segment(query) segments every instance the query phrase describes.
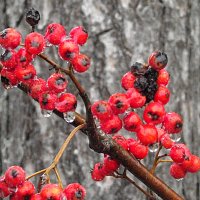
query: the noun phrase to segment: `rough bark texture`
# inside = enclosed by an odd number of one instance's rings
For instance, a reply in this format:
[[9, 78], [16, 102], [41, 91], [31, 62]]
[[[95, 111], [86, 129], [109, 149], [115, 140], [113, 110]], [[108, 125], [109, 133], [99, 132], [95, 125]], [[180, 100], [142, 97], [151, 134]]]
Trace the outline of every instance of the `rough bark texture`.
[[[188, 0], [182, 1], [162, 0], [158, 1], [154, 0], [108, 0], [104, 1], [86, 0], [59, 1], [51, 0], [36, 1], [26, 0], [0, 0], [0, 29], [2, 30], [7, 27], [17, 27], [24, 35], [30, 31], [30, 27], [26, 24], [23, 16], [26, 9], [32, 6], [40, 11], [42, 19], [37, 29], [43, 33], [46, 25], [51, 22], [61, 22], [68, 30], [77, 25], [83, 25], [88, 29], [90, 36], [88, 43], [81, 51], [92, 57], [92, 65], [89, 71], [79, 77], [93, 101], [99, 99], [107, 99], [109, 95], [117, 91], [123, 91], [120, 87], [120, 79], [123, 73], [127, 72], [131, 64], [136, 61], [146, 62], [149, 54], [156, 49], [164, 50], [168, 54], [169, 60], [168, 70], [171, 74], [170, 88], [172, 93], [168, 111], [176, 111], [182, 114], [185, 122], [181, 140], [188, 145], [193, 153], [200, 155], [199, 145], [200, 141], [200, 87], [199, 83], [200, 77], [200, 59], [199, 55], [200, 41], [200, 4], [198, 0]], [[72, 127], [55, 116], [47, 119], [41, 115], [39, 105], [33, 101], [26, 95], [16, 89], [5, 91], [1, 87], [0, 110], [0, 172], [4, 171], [9, 166], [15, 164], [24, 166], [28, 174], [48, 166]], [[82, 183], [87, 188], [87, 199], [95, 199], [100, 200], [110, 199], [114, 200], [121, 199], [144, 199], [143, 195], [125, 181], [107, 178], [102, 182], [92, 182], [89, 172], [94, 163], [102, 159], [102, 155], [97, 154], [89, 149], [87, 138], [82, 134], [78, 134], [65, 153], [59, 166], [65, 184], [76, 182]], [[186, 199], [200, 200], [200, 174], [188, 174], [184, 181], [178, 182], [169, 177], [168, 171], [169, 165], [160, 165], [156, 174]], [[34, 62], [43, 78], [48, 72], [48, 64], [38, 60]], [[53, 58], [58, 60], [55, 49], [48, 52]], [[80, 103], [78, 108], [83, 114], [84, 110]], [[150, 167], [151, 157], [146, 163]]]

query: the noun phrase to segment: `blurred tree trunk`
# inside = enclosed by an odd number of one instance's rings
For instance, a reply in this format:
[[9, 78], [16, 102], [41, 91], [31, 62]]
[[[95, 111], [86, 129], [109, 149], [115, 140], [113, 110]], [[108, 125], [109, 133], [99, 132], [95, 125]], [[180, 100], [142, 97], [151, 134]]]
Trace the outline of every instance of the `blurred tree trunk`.
[[[200, 155], [200, 125], [200, 58], [199, 54], [200, 42], [200, 5], [199, 0], [174, 1], [170, 0], [107, 0], [103, 1], [87, 0], [74, 0], [70, 1], [58, 0], [17, 0], [0, 0], [0, 29], [2, 30], [7, 27], [16, 27], [23, 35], [27, 34], [30, 30], [23, 17], [26, 10], [31, 7], [39, 10], [41, 14], [41, 21], [38, 27], [39, 32], [44, 33], [45, 27], [48, 23], [55, 22], [63, 23], [68, 31], [75, 26], [82, 25], [86, 27], [90, 35], [88, 43], [80, 50], [92, 58], [92, 66], [88, 72], [78, 76], [93, 101], [99, 99], [108, 99], [109, 95], [118, 91], [123, 91], [120, 87], [120, 79], [124, 73], [128, 71], [131, 64], [136, 61], [147, 62], [148, 55], [155, 49], [162, 49], [168, 54], [169, 62], [168, 69], [171, 74], [170, 88], [172, 93], [170, 103], [167, 107], [168, 111], [177, 111], [184, 117], [184, 129], [182, 135], [182, 141], [188, 145], [193, 153]], [[4, 91], [0, 99], [0, 172], [4, 171], [9, 165], [23, 165], [29, 174], [48, 166], [72, 127], [66, 124], [56, 116], [46, 119], [40, 113], [39, 105], [17, 89]], [[87, 188], [87, 199], [103, 200], [108, 199], [114, 200], [123, 199], [129, 200], [144, 199], [143, 195], [125, 181], [107, 178], [102, 182], [93, 182], [90, 177], [90, 170], [95, 162], [99, 161], [102, 157], [89, 149], [87, 139], [83, 134], [78, 134], [65, 153], [59, 166], [65, 184], [73, 182], [79, 182]], [[169, 177], [169, 165], [163, 165], [157, 169], [157, 175], [186, 199], [200, 200], [200, 174], [188, 174], [185, 180], [178, 182]], [[41, 77], [45, 77], [48, 72], [48, 65], [38, 59], [35, 63]], [[48, 51], [54, 59], [58, 59], [55, 48]], [[78, 107], [80, 112], [85, 113], [80, 103]]]

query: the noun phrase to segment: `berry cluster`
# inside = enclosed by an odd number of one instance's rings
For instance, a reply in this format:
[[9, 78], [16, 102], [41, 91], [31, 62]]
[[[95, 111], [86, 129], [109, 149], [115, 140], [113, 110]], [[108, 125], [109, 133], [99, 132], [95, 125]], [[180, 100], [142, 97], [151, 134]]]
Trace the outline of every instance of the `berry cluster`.
[[[86, 43], [88, 36], [87, 31], [81, 26], [76, 27], [71, 30], [68, 35], [64, 27], [60, 24], [56, 23], [52, 23], [47, 26], [44, 36], [37, 32], [32, 32], [25, 37], [24, 45], [21, 44], [22, 40], [21, 34], [15, 28], [8, 28], [0, 32], [0, 45], [4, 48], [4, 52], [0, 55], [0, 61], [3, 66], [1, 73], [1, 78], [3, 85], [6, 89], [14, 87], [21, 83], [25, 84], [29, 89], [29, 95], [40, 103], [41, 109], [51, 111], [55, 109], [62, 113], [72, 112], [76, 109], [77, 103], [76, 97], [70, 93], [66, 93], [68, 82], [65, 76], [61, 72], [57, 71], [46, 80], [37, 77], [36, 69], [33, 64], [35, 57], [45, 51], [45, 49], [51, 45], [58, 46], [58, 53], [61, 59], [65, 60], [71, 63], [72, 68], [79, 73], [85, 72], [90, 66], [90, 59], [85, 55], [80, 53], [79, 47]], [[32, 10], [28, 19], [29, 22], [33, 22], [33, 18], [29, 18], [34, 14]], [[35, 20], [39, 17], [34, 18]]]
[[5, 173], [0, 179], [0, 198], [10, 197], [10, 200], [64, 200], [84, 200], [84, 199], [86, 195], [86, 191], [84, 187], [78, 183], [72, 183], [68, 185], [63, 189], [57, 184], [47, 184], [43, 186], [40, 192], [41, 193], [36, 193], [35, 187], [31, 181], [27, 180], [26, 180], [25, 176], [26, 174], [22, 167], [16, 166], [12, 166], [7, 169]]
[[[165, 149], [170, 149], [169, 155], [174, 163], [170, 166], [170, 174], [177, 179], [183, 178], [187, 172], [196, 172], [200, 170], [200, 159], [198, 156], [192, 155], [187, 147], [183, 144], [176, 143], [180, 140], [179, 135], [182, 130], [183, 122], [182, 118], [178, 113], [172, 112], [166, 112], [165, 105], [169, 102], [170, 96], [170, 92], [167, 86], [170, 78], [169, 74], [165, 68], [167, 64], [168, 59], [166, 54], [159, 51], [155, 51], [150, 56], [148, 60], [148, 65], [137, 63], [131, 66], [131, 70], [124, 75], [121, 80], [121, 85], [127, 91], [123, 93], [116, 93], [110, 96], [108, 101], [99, 100], [94, 103], [91, 108], [93, 115], [97, 122], [99, 130], [107, 134], [114, 134], [113, 139], [126, 150], [127, 150], [138, 159], [144, 159], [148, 154], [149, 150], [153, 152], [157, 151], [158, 145], [162, 145]], [[118, 169], [119, 163], [105, 154], [104, 162], [95, 164], [92, 174], [92, 178], [95, 180], [102, 180], [107, 175], [111, 174]], [[118, 133], [123, 128], [128, 131], [136, 133], [134, 138], [127, 139]], [[143, 115], [142, 117], [135, 112], [137, 108], [143, 108]], [[178, 136], [177, 140], [173, 140], [175, 136]]]

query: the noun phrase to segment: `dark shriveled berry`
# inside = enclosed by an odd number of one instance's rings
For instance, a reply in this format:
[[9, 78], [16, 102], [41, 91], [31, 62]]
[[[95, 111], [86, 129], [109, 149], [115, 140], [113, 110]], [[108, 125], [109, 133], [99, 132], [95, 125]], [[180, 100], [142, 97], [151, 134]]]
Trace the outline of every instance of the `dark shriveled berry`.
[[40, 15], [39, 11], [38, 11], [33, 8], [32, 8], [28, 10], [26, 14], [26, 19], [27, 23], [31, 25], [32, 27], [38, 24], [38, 23], [40, 19]]
[[146, 66], [141, 63], [138, 62], [134, 63], [131, 67], [131, 71], [133, 75], [137, 76], [144, 75], [147, 69], [146, 70]]

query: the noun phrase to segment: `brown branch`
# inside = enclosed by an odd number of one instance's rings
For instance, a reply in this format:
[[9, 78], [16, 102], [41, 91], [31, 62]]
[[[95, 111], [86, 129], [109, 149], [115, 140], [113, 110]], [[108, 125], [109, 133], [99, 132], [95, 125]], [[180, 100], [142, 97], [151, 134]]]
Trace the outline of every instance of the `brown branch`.
[[[146, 168], [135, 159], [125, 150], [121, 147], [107, 135], [100, 135], [99, 134], [98, 141], [92, 141], [96, 145], [90, 145], [91, 148], [97, 152], [105, 153], [109, 155], [113, 158], [117, 160], [125, 167], [135, 176], [141, 181], [148, 187], [164, 200], [182, 200], [184, 199], [180, 196], [173, 190], [169, 187], [161, 180], [155, 176], [150, 173]], [[87, 123], [87, 127], [83, 129], [81, 129], [84, 133], [88, 135], [89, 139], [94, 133], [96, 137], [98, 133], [92, 131], [94, 130], [92, 126], [88, 128], [88, 124]], [[82, 122], [86, 120], [85, 119], [79, 115], [76, 114], [76, 116], [75, 121], [71, 124], [76, 126], [82, 124]], [[24, 91], [27, 92], [26, 87], [23, 87], [23, 83], [22, 85], [18, 87]], [[62, 114], [57, 111], [54, 112], [59, 116], [63, 118], [63, 114]], [[89, 120], [85, 121], [90, 124]], [[0, 68], [2, 68], [2, 66], [0, 63]]]

